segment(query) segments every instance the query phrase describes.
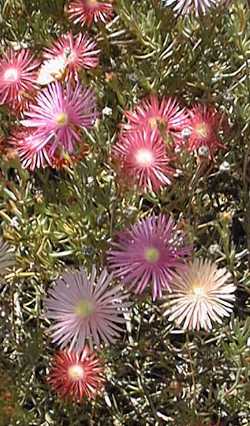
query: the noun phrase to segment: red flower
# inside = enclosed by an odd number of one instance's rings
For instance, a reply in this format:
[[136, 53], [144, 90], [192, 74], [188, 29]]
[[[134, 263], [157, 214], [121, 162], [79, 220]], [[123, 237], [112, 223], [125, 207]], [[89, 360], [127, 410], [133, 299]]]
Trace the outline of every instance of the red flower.
[[37, 69], [39, 64], [34, 58], [30, 51], [23, 49], [17, 52], [11, 49], [6, 53], [4, 53], [3, 57], [0, 61], [0, 104], [8, 104], [13, 109], [19, 111], [25, 106], [32, 93], [36, 87], [35, 83], [37, 78]]
[[128, 122], [122, 126], [122, 130], [134, 131], [140, 130], [143, 128], [155, 129], [159, 135], [166, 135], [166, 137], [170, 136], [171, 139], [178, 144], [182, 142], [182, 131], [185, 126], [187, 126], [188, 120], [188, 116], [186, 110], [180, 106], [176, 99], [164, 97], [160, 99], [155, 95], [151, 95], [144, 99], [136, 106], [134, 110], [125, 112], [125, 117], [127, 118]]
[[61, 399], [70, 399], [77, 402], [81, 401], [85, 397], [93, 400], [102, 389], [104, 384], [104, 377], [103, 375], [104, 369], [99, 358], [86, 346], [81, 353], [62, 351], [58, 352], [54, 357], [52, 361], [52, 366], [48, 378], [48, 382]]
[[156, 130], [151, 130], [147, 128], [139, 132], [128, 132], [122, 133], [118, 141], [113, 147], [112, 154], [114, 159], [118, 166], [120, 173], [134, 183], [135, 183], [141, 188], [145, 190], [147, 189], [155, 191], [162, 187], [171, 183], [170, 178], [173, 174], [173, 170], [168, 166], [169, 162], [169, 159], [166, 153], [165, 145]]
[[189, 129], [188, 142], [188, 146], [190, 151], [197, 150], [203, 148], [208, 150], [208, 155], [213, 156], [216, 151], [221, 148], [224, 148], [219, 136], [219, 131], [224, 129], [225, 131], [226, 123], [225, 118], [223, 114], [217, 111], [214, 107], [205, 105], [196, 105], [190, 110], [189, 115], [189, 123], [187, 129]]
[[99, 20], [104, 24], [112, 18], [113, 14], [113, 7], [111, 3], [107, 2], [103, 2], [96, 0], [74, 0], [69, 3], [68, 9], [68, 13], [69, 19], [73, 21], [73, 23], [78, 24], [91, 26], [93, 22], [97, 23]]

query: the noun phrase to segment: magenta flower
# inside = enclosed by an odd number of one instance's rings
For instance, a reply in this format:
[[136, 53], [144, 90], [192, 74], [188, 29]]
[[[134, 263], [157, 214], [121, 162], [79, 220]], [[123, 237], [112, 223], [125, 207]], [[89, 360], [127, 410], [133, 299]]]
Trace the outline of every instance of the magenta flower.
[[101, 0], [74, 0], [70, 2], [68, 8], [68, 15], [70, 20], [75, 24], [79, 23], [83, 26], [84, 25], [90, 26], [94, 23], [101, 22], [105, 24], [107, 22], [112, 18], [113, 14], [113, 8], [112, 4], [108, 2], [104, 2]]
[[37, 71], [39, 64], [34, 58], [30, 51], [23, 49], [17, 52], [11, 49], [4, 53], [0, 63], [0, 104], [7, 104], [12, 108], [20, 109], [27, 101], [27, 97], [30, 98], [36, 87], [35, 83], [37, 76]]
[[181, 107], [178, 103], [176, 99], [164, 97], [160, 100], [156, 95], [151, 95], [140, 102], [133, 111], [129, 111], [125, 112], [125, 117], [127, 118], [128, 122], [122, 126], [123, 131], [126, 130], [131, 131], [140, 130], [144, 128], [148, 128], [152, 130], [156, 130], [161, 137], [164, 134], [178, 144], [182, 142], [183, 139], [182, 134], [183, 126], [184, 128], [187, 124], [188, 117], [186, 109]]
[[190, 252], [190, 247], [183, 245], [183, 236], [178, 237], [173, 220], [162, 214], [158, 217], [153, 216], [138, 222], [127, 230], [119, 233], [117, 240], [112, 242], [112, 248], [108, 255], [108, 263], [115, 276], [137, 294], [141, 294], [147, 287], [151, 286], [153, 299], [154, 300], [162, 296], [162, 292], [164, 289], [171, 291], [171, 282], [173, 273], [176, 269], [185, 268], [185, 263], [186, 257]]
[[82, 351], [88, 339], [91, 348], [95, 343], [98, 348], [102, 340], [106, 344], [114, 342], [122, 330], [120, 325], [125, 322], [123, 315], [123, 311], [127, 309], [128, 304], [125, 300], [128, 296], [121, 293], [121, 286], [110, 287], [112, 278], [105, 269], [101, 274], [99, 278], [95, 283], [96, 272], [94, 267], [89, 281], [84, 270], [70, 272], [63, 275], [61, 279], [57, 280], [56, 285], [53, 289], [49, 291], [49, 297], [45, 300], [45, 304], [48, 318], [55, 320], [56, 324], [51, 327], [53, 340], [63, 348], [69, 344], [69, 350]]
[[156, 131], [156, 130], [145, 129], [140, 132], [128, 132], [122, 133], [118, 141], [112, 148], [112, 156], [118, 167], [119, 172], [121, 176], [145, 190], [149, 189], [150, 190], [156, 191], [160, 188], [171, 183], [170, 178], [173, 174], [173, 170], [168, 165], [170, 161], [166, 153], [165, 144]]
[[166, 6], [172, 6], [174, 11], [178, 16], [180, 14], [184, 15], [188, 13], [193, 12], [197, 15], [200, 15], [205, 14], [212, 8], [214, 8], [220, 6], [224, 6], [224, 7], [228, 6], [231, 2], [231, 0], [162, 0], [165, 7]]
[[99, 50], [97, 50], [96, 42], [91, 38], [87, 35], [81, 33], [74, 37], [71, 32], [69, 34], [63, 35], [56, 41], [54, 43], [51, 48], [45, 50], [44, 57], [49, 60], [54, 59], [57, 57], [61, 58], [62, 56], [65, 60], [66, 68], [68, 72], [68, 77], [77, 76], [77, 72], [83, 68], [87, 69], [94, 68], [98, 65], [99, 61]]
[[54, 82], [40, 92], [36, 99], [36, 103], [31, 105], [29, 110], [23, 113], [29, 117], [21, 121], [24, 126], [37, 129], [42, 141], [40, 147], [41, 149], [47, 143], [51, 142], [50, 151], [52, 155], [60, 144], [68, 153], [74, 152], [75, 143], [81, 140], [80, 130], [92, 127], [96, 119], [96, 101], [94, 93], [91, 89], [82, 87], [79, 83], [74, 89], [68, 82], [65, 89], [60, 82]]

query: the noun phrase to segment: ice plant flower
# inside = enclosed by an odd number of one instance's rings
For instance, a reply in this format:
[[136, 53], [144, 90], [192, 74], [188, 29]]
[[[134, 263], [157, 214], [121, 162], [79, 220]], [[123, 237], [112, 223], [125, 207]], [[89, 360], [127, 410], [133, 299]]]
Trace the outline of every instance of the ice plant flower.
[[61, 80], [65, 77], [67, 65], [65, 58], [63, 55], [52, 58], [54, 59], [45, 60], [41, 66], [39, 70], [37, 79], [37, 83], [41, 85], [48, 85], [48, 84], [56, 81], [57, 80]]
[[104, 2], [101, 0], [73, 0], [69, 2], [68, 11], [68, 15], [70, 20], [75, 24], [79, 23], [83, 26], [85, 24], [90, 27], [94, 23], [101, 22], [105, 24], [112, 18], [113, 14], [113, 5], [109, 2]]
[[104, 369], [102, 364], [97, 355], [89, 350], [86, 345], [80, 353], [76, 353], [71, 351], [60, 351], [53, 357], [52, 364], [48, 377], [48, 382], [60, 398], [71, 400], [78, 402], [82, 401], [85, 397], [89, 399], [93, 399], [102, 391], [104, 383]]
[[27, 129], [23, 128], [13, 132], [9, 142], [15, 149], [18, 155], [23, 167], [33, 171], [38, 168], [44, 168], [49, 165], [52, 165], [52, 157], [49, 153], [49, 144], [46, 144], [44, 137], [39, 134], [36, 130], [32, 129]]
[[97, 46], [95, 41], [87, 35], [81, 33], [74, 37], [70, 31], [69, 33], [63, 35], [49, 48], [45, 50], [44, 57], [47, 59], [51, 60], [54, 58], [62, 58], [63, 56], [66, 65], [68, 77], [77, 76], [77, 72], [82, 69], [89, 69], [94, 68], [98, 65], [99, 61], [99, 50], [97, 50]]
[[162, 0], [164, 6], [172, 6], [174, 11], [177, 15], [184, 15], [191, 12], [194, 12], [196, 16], [205, 14], [211, 9], [220, 6], [227, 6], [230, 4], [231, 0]]
[[45, 301], [45, 306], [47, 313], [47, 317], [57, 322], [51, 328], [53, 341], [63, 347], [70, 345], [69, 350], [81, 351], [87, 340], [91, 348], [95, 343], [98, 348], [101, 342], [107, 343], [112, 343], [120, 336], [119, 332], [122, 331], [121, 324], [124, 323], [123, 311], [127, 308], [128, 303], [124, 300], [129, 296], [122, 294], [120, 286], [110, 287], [112, 277], [104, 269], [96, 283], [96, 271], [94, 267], [89, 281], [84, 270], [70, 272], [63, 275], [61, 279], [57, 280], [55, 287], [49, 291], [49, 296]]
[[189, 115], [189, 121], [187, 129], [189, 130], [188, 143], [188, 147], [190, 151], [198, 150], [203, 148], [208, 150], [209, 156], [213, 156], [216, 151], [221, 148], [224, 148], [219, 136], [219, 131], [223, 129], [225, 122], [225, 117], [212, 106], [202, 105], [196, 105], [190, 110]]
[[124, 114], [128, 122], [122, 125], [122, 131], [134, 131], [140, 130], [143, 128], [148, 128], [156, 131], [160, 135], [164, 135], [166, 140], [168, 137], [178, 144], [182, 143], [182, 130], [187, 125], [188, 119], [186, 109], [181, 107], [175, 98], [167, 97], [160, 99], [155, 95], [151, 95], [144, 99], [137, 105], [133, 111], [128, 111]]
[[232, 304], [235, 299], [234, 293], [236, 289], [232, 282], [231, 275], [225, 268], [218, 268], [216, 264], [210, 261], [201, 259], [195, 259], [186, 270], [177, 273], [173, 276], [172, 287], [172, 292], [170, 296], [170, 307], [167, 301], [167, 309], [164, 315], [169, 315], [169, 320], [175, 322], [184, 329], [190, 329], [197, 330], [204, 329], [208, 331], [212, 328], [212, 321], [222, 324], [222, 318], [230, 315], [233, 307]]
[[0, 240], [0, 275], [5, 273], [8, 268], [14, 265], [14, 255], [12, 251], [10, 249], [9, 245], [1, 239]]
[[144, 190], [151, 190], [156, 191], [160, 188], [171, 183], [171, 179], [170, 179], [174, 172], [168, 165], [170, 161], [166, 153], [166, 148], [164, 143], [158, 134], [156, 130], [145, 129], [140, 132], [128, 132], [122, 133], [116, 144], [112, 147], [112, 157], [118, 168], [118, 172], [128, 180], [135, 184], [140, 188]]
[[21, 121], [24, 126], [37, 129], [42, 141], [40, 147], [41, 150], [44, 145], [50, 142], [51, 144], [50, 150], [53, 155], [58, 146], [62, 146], [67, 152], [72, 153], [75, 148], [75, 144], [81, 140], [80, 130], [92, 127], [96, 119], [96, 99], [94, 93], [91, 89], [83, 87], [78, 83], [75, 88], [68, 82], [65, 88], [60, 82], [56, 81], [40, 92], [36, 99], [36, 103], [30, 105], [29, 110], [23, 113], [27, 118]]
[[151, 287], [152, 291], [153, 301], [161, 297], [163, 289], [171, 291], [172, 285], [172, 276], [174, 271], [178, 268], [185, 269], [185, 261], [190, 252], [190, 247], [186, 246], [183, 241], [183, 236], [178, 236], [176, 231], [174, 222], [171, 218], [161, 214], [159, 217], [153, 216], [139, 221], [128, 229], [119, 233], [117, 239], [111, 243], [111, 249], [108, 253], [107, 257], [110, 270], [113, 271], [114, 275], [133, 291], [138, 294], [143, 293], [146, 288]]
[[37, 71], [39, 64], [34, 58], [30, 51], [25, 49], [18, 51], [11, 49], [6, 52], [0, 60], [0, 104], [8, 104], [12, 109], [16, 108], [20, 109], [27, 99], [34, 91], [36, 87], [35, 83], [37, 78]]

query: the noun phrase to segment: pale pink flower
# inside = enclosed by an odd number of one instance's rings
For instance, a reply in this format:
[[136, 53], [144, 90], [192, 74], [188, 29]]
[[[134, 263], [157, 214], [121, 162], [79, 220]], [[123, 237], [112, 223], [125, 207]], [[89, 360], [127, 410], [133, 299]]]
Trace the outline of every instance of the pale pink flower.
[[96, 283], [96, 270], [93, 268], [90, 280], [88, 278], [84, 270], [70, 272], [63, 275], [61, 279], [57, 280], [55, 287], [49, 291], [49, 296], [45, 301], [45, 305], [47, 313], [47, 317], [54, 320], [56, 324], [51, 327], [53, 341], [62, 347], [70, 345], [69, 349], [74, 350], [81, 351], [85, 345], [87, 340], [90, 346], [94, 344], [99, 347], [101, 342], [107, 343], [113, 343], [119, 336], [122, 330], [121, 326], [125, 321], [123, 313], [127, 308], [128, 304], [125, 300], [128, 296], [121, 293], [121, 286], [110, 286], [112, 278], [104, 269]]
[[165, 315], [169, 315], [169, 320], [173, 321], [184, 329], [200, 330], [202, 328], [209, 331], [212, 327], [212, 321], [222, 324], [222, 318], [230, 316], [233, 308], [232, 304], [235, 299], [234, 293], [236, 289], [232, 281], [231, 274], [224, 268], [218, 268], [216, 264], [208, 260], [196, 259], [189, 264], [186, 270], [180, 271], [173, 275], [172, 286], [171, 284], [172, 292], [169, 296], [170, 300], [166, 304], [166, 310]]
[[174, 271], [178, 268], [184, 268], [186, 258], [190, 252], [190, 247], [186, 246], [183, 241], [183, 235], [178, 236], [173, 220], [164, 215], [158, 217], [154, 216], [142, 220], [133, 225], [128, 229], [119, 233], [116, 240], [111, 243], [112, 247], [107, 256], [110, 269], [114, 274], [118, 278], [126, 285], [136, 293], [141, 294], [146, 288], [151, 287], [152, 291], [153, 300], [162, 296], [162, 291], [167, 290], [171, 291], [172, 285], [172, 276]]
[[130, 183], [135, 184], [144, 190], [151, 190], [156, 191], [160, 188], [170, 184], [171, 182], [171, 177], [174, 173], [173, 169], [168, 165], [170, 161], [167, 155], [165, 144], [158, 134], [156, 130], [151, 130], [146, 128], [140, 132], [126, 132], [121, 134], [117, 142], [112, 148], [112, 157], [117, 166], [119, 175]]
[[105, 24], [112, 18], [114, 12], [113, 7], [111, 3], [106, 1], [104, 2], [101, 0], [73, 0], [69, 2], [68, 11], [68, 15], [70, 20], [75, 24], [79, 23], [83, 26], [84, 25], [90, 26], [94, 23], [101, 22]]
[[220, 6], [225, 6], [223, 7], [229, 6], [229, 4], [233, 1], [231, 0], [162, 0], [163, 4], [166, 6], [172, 6], [174, 11], [177, 15], [181, 14], [184, 15], [191, 12], [194, 12], [197, 16], [206, 14], [210, 9]]
[[135, 107], [133, 111], [129, 111], [125, 112], [125, 117], [127, 118], [127, 122], [122, 125], [122, 131], [140, 131], [145, 128], [148, 128], [157, 132], [161, 136], [165, 136], [165, 139], [170, 138], [169, 142], [173, 141], [178, 144], [183, 143], [182, 131], [188, 122], [188, 115], [186, 109], [180, 106], [178, 102], [175, 98], [167, 97], [159, 98], [155, 95], [151, 95], [144, 99]]
[[51, 59], [59, 57], [59, 58], [63, 57], [65, 61], [66, 66], [67, 74], [69, 78], [76, 77], [78, 72], [82, 69], [89, 69], [97, 67], [99, 60], [99, 51], [97, 48], [96, 42], [90, 37], [86, 34], [79, 33], [76, 37], [70, 32], [67, 34], [63, 35], [56, 41], [55, 41], [51, 47], [46, 49], [44, 55], [45, 58], [51, 60]]
[[40, 85], [48, 85], [48, 84], [56, 81], [57, 80], [63, 80], [66, 74], [67, 65], [64, 56], [61, 55], [54, 58], [53, 59], [45, 60], [41, 66], [38, 73], [37, 82]]
[[94, 125], [96, 118], [96, 99], [94, 93], [91, 89], [83, 87], [78, 83], [75, 88], [68, 82], [66, 88], [59, 82], [57, 81], [41, 91], [36, 98], [36, 103], [30, 105], [29, 110], [23, 113], [27, 118], [21, 121], [24, 126], [38, 129], [38, 133], [41, 138], [41, 146], [36, 148], [42, 149], [47, 143], [51, 143], [50, 150], [52, 155], [60, 144], [68, 153], [74, 152], [75, 144], [81, 140], [81, 135], [80, 130], [89, 128]]
[[8, 104], [11, 108], [20, 110], [23, 106], [27, 104], [27, 99], [29, 99], [36, 88], [37, 71], [39, 66], [39, 62], [35, 60], [31, 52], [28, 50], [23, 49], [19, 51], [14, 51], [13, 49], [9, 49], [3, 56], [0, 61], [0, 104]]

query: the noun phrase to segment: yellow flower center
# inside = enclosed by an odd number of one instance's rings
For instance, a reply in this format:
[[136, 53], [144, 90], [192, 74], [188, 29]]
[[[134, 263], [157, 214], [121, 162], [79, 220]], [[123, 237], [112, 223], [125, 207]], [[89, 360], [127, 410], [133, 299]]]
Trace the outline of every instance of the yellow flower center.
[[4, 74], [4, 78], [6, 81], [13, 82], [17, 81], [18, 77], [18, 71], [14, 68], [10, 68], [6, 70]]
[[87, 6], [96, 6], [97, 4], [97, 0], [87, 0]]
[[164, 120], [160, 117], [156, 117], [158, 116], [149, 118], [148, 123], [151, 129], [153, 130], [157, 128], [161, 125], [164, 125], [165, 124], [165, 120]]
[[63, 126], [67, 124], [68, 122], [68, 117], [67, 113], [63, 112], [62, 112], [58, 114], [57, 115], [55, 120], [56, 122], [59, 126]]
[[139, 166], [146, 167], [151, 165], [154, 159], [152, 152], [148, 149], [142, 148], [138, 150], [136, 154], [136, 160], [139, 165]]
[[82, 299], [77, 304], [75, 308], [75, 314], [80, 317], [82, 318], [86, 318], [90, 316], [94, 311], [94, 305], [90, 300]]
[[159, 250], [154, 247], [150, 247], [146, 249], [144, 253], [145, 259], [147, 262], [155, 264], [159, 259], [160, 255]]
[[71, 380], [76, 381], [83, 379], [84, 375], [84, 371], [83, 367], [77, 364], [73, 365], [68, 368], [68, 375]]
[[206, 138], [207, 138], [209, 134], [209, 130], [207, 124], [204, 122], [200, 123], [195, 127], [195, 130], [198, 136], [205, 139]]

